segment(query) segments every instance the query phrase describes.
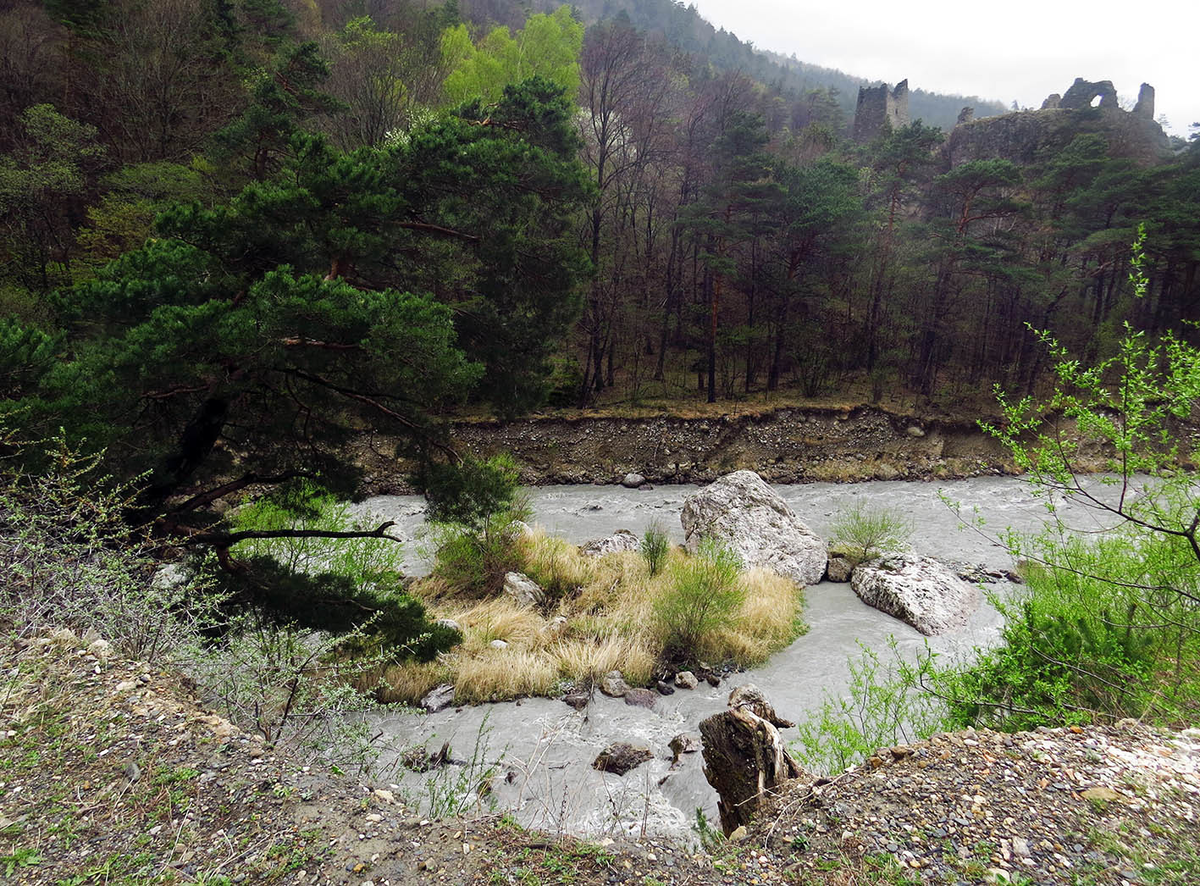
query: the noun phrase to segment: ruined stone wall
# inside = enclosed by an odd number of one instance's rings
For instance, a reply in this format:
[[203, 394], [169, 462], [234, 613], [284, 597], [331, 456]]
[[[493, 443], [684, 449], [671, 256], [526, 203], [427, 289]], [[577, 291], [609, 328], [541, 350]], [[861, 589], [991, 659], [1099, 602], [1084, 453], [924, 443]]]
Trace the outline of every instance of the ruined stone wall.
[[[1051, 94], [1037, 111], [1023, 111], [979, 120], [965, 119], [955, 126], [942, 148], [942, 154], [951, 167], [978, 159], [1003, 158], [1021, 164], [1033, 163], [1040, 150], [1059, 150], [1079, 133], [1092, 132], [1105, 136], [1111, 156], [1129, 158], [1142, 165], [1151, 165], [1170, 158], [1169, 143], [1163, 130], [1154, 120], [1154, 89], [1148, 84], [1142, 84], [1137, 104], [1132, 112], [1123, 111], [1118, 104], [1116, 91], [1111, 81], [1086, 81], [1078, 77], [1065, 94]], [[1091, 105], [1098, 95], [1100, 100], [1097, 108]]]
[[894, 130], [910, 124], [908, 80], [903, 80], [891, 91], [886, 83], [875, 87], [860, 87], [854, 120], [853, 135], [855, 141], [862, 143], [871, 141], [878, 135], [885, 124]]

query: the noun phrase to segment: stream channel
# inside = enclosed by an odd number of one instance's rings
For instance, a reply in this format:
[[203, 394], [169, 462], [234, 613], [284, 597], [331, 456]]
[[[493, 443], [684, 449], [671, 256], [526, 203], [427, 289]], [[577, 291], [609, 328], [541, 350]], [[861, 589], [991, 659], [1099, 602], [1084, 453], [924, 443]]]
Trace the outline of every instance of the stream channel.
[[[1002, 618], [986, 601], [962, 630], [926, 639], [909, 626], [862, 603], [846, 583], [823, 582], [807, 589], [804, 615], [811, 629], [760, 667], [729, 676], [717, 689], [705, 685], [660, 698], [652, 711], [595, 693], [594, 701], [579, 713], [558, 699], [541, 698], [447, 709], [436, 714], [402, 712], [377, 715], [372, 725], [394, 751], [422, 744], [434, 751], [448, 739], [454, 760], [496, 763], [499, 776], [482, 807], [510, 812], [523, 824], [556, 833], [595, 836], [611, 833], [686, 836], [699, 808], [716, 822], [716, 796], [702, 775], [700, 753], [686, 754], [672, 770], [667, 742], [683, 731], [698, 737], [698, 722], [725, 707], [730, 690], [742, 683], [755, 683], [783, 717], [800, 722], [818, 710], [825, 695], [845, 695], [850, 679], [849, 662], [861, 656], [860, 643], [887, 656], [888, 636], [894, 636], [901, 654], [913, 657], [926, 646], [947, 657], [964, 656], [997, 640]], [[912, 547], [918, 552], [956, 564], [981, 564], [993, 570], [1013, 567], [1006, 550], [983, 535], [963, 526], [938, 492], [960, 503], [966, 515], [977, 509], [991, 536], [1006, 529], [1033, 530], [1040, 526], [1047, 512], [1023, 480], [1009, 477], [983, 477], [949, 482], [877, 481], [854, 484], [816, 483], [775, 487], [803, 521], [824, 538], [840, 510], [861, 501], [903, 512], [913, 521]], [[680, 543], [683, 539], [679, 516], [684, 499], [700, 487], [682, 485], [633, 490], [610, 486], [548, 486], [528, 490], [535, 524], [576, 544], [626, 528], [639, 535], [656, 519]], [[425, 504], [420, 496], [379, 496], [362, 503], [359, 510], [398, 522], [392, 532], [406, 539], [406, 568], [417, 574], [429, 568], [418, 549]], [[473, 782], [469, 769], [457, 764], [432, 774], [405, 773], [396, 766], [391, 777], [410, 800], [428, 801], [430, 777], [441, 791]], [[595, 756], [614, 740], [648, 745], [655, 758], [621, 777], [593, 770]], [[1014, 586], [1002, 581], [985, 589], [1004, 597]], [[1088, 514], [1072, 507], [1077, 526], [1089, 526]], [[788, 728], [784, 739], [795, 740], [797, 731]]]

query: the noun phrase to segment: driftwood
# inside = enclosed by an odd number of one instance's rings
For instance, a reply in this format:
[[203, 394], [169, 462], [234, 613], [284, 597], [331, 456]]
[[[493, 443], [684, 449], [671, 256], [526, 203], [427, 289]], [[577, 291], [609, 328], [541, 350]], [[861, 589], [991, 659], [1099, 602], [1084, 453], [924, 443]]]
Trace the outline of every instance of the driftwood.
[[705, 719], [699, 726], [703, 746], [704, 774], [719, 796], [718, 808], [723, 831], [727, 835], [750, 820], [764, 795], [785, 781], [802, 775], [802, 769], [787, 750], [778, 729], [795, 725], [779, 717], [757, 687], [746, 685], [732, 690], [728, 710]]

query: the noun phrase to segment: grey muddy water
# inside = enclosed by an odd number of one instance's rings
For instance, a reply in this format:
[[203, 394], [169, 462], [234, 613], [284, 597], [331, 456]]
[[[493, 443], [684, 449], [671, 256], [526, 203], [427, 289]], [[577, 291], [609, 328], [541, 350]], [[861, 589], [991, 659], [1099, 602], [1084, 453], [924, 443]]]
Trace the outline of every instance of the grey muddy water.
[[[849, 662], [861, 654], [860, 645], [883, 651], [893, 635], [902, 654], [912, 657], [926, 647], [946, 656], [968, 656], [974, 648], [995, 642], [1002, 624], [999, 614], [986, 602], [962, 630], [931, 639], [861, 602], [847, 584], [823, 582], [806, 590], [805, 617], [811, 629], [761, 667], [732, 675], [717, 689], [706, 686], [660, 698], [652, 711], [597, 694], [593, 702], [580, 713], [556, 699], [534, 699], [449, 709], [436, 714], [392, 713], [377, 716], [374, 727], [396, 751], [419, 744], [435, 749], [449, 740], [456, 760], [482, 759], [500, 766], [491, 796], [481, 803], [511, 813], [528, 826], [580, 835], [612, 833], [685, 834], [699, 809], [715, 821], [716, 796], [702, 775], [700, 754], [688, 754], [671, 770], [668, 742], [681, 731], [696, 735], [700, 720], [723, 709], [730, 690], [741, 683], [756, 683], [783, 717], [800, 722], [819, 709], [824, 696], [845, 694], [850, 680]], [[878, 481], [855, 484], [817, 483], [774, 487], [805, 522], [824, 537], [840, 510], [861, 501], [901, 511], [913, 521], [912, 547], [920, 553], [948, 561], [1005, 570], [1013, 565], [1006, 551], [989, 537], [1006, 529], [1035, 530], [1047, 513], [1023, 480], [1009, 477], [984, 477], [943, 483]], [[681, 542], [680, 509], [696, 486], [661, 486], [649, 491], [607, 486], [549, 486], [528, 490], [536, 524], [577, 544], [625, 528], [640, 535], [656, 520]], [[420, 496], [379, 496], [360, 504], [361, 511], [398, 522], [393, 532], [406, 539], [407, 568], [420, 573], [429, 567], [419, 551], [424, 509]], [[598, 752], [615, 740], [649, 745], [656, 757], [622, 778], [590, 768]], [[965, 528], [939, 492], [986, 519], [987, 535]], [[413, 800], [423, 797], [430, 774], [400, 774], [393, 777]], [[443, 791], [465, 771], [460, 765], [439, 773]], [[1071, 517], [1080, 528], [1097, 525], [1087, 512], [1075, 507]], [[1013, 588], [1003, 581], [989, 588], [1003, 597]]]

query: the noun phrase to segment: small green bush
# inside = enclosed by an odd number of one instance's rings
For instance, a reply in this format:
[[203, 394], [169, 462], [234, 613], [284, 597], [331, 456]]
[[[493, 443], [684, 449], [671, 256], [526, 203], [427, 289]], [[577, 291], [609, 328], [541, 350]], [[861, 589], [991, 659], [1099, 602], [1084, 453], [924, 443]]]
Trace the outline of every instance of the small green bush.
[[877, 652], [860, 644], [861, 654], [857, 661], [849, 661], [851, 680], [847, 696], [835, 697], [826, 695], [818, 712], [798, 725], [799, 739], [791, 748], [800, 761], [811, 770], [827, 774], [839, 772], [862, 761], [880, 747], [909, 743], [947, 728], [946, 705], [926, 691], [926, 686], [937, 681], [939, 673], [928, 650], [915, 664], [904, 661], [899, 654], [895, 637], [888, 637], [889, 662], [882, 661]]
[[897, 552], [905, 548], [913, 530], [912, 522], [897, 511], [891, 509], [875, 507], [860, 502], [841, 513], [833, 524], [831, 538], [834, 548], [843, 552], [855, 565], [887, 553]]
[[482, 596], [498, 592], [506, 573], [519, 570], [523, 565], [516, 543], [517, 523], [525, 513], [506, 511], [492, 515], [482, 530], [455, 523], [435, 524], [431, 529], [430, 535], [434, 557], [433, 575], [443, 580], [457, 591], [474, 596]]
[[661, 571], [667, 560], [670, 550], [670, 541], [660, 522], [655, 521], [648, 526], [640, 544], [640, 552], [647, 564], [651, 578], [655, 576]]
[[694, 657], [703, 647], [704, 641], [717, 631], [731, 626], [746, 597], [746, 589], [739, 580], [742, 566], [740, 559], [734, 552], [707, 538], [695, 554], [673, 565], [668, 584], [654, 602], [654, 614], [664, 648], [668, 655]]
[[468, 457], [459, 463], [430, 465], [421, 479], [426, 489], [431, 545], [435, 560], [433, 573], [457, 590], [476, 595], [498, 592], [506, 573], [520, 568], [521, 560], [516, 542], [521, 533], [517, 522], [528, 519], [531, 511], [519, 487], [519, 471], [510, 455], [498, 455], [484, 460]]
[[[1080, 724], [1130, 717], [1168, 724], [1189, 721], [1200, 704], [1200, 689], [1188, 663], [1195, 656], [1198, 617], [1192, 606], [1165, 593], [1156, 601], [1145, 591], [1196, 571], [1179, 540], [1168, 537], [1139, 538], [1140, 533], [1116, 531], [1098, 539], [1054, 538], [1054, 554], [1072, 567], [1042, 566], [1026, 569], [1026, 587], [1018, 599], [998, 604], [1005, 619], [1001, 645], [982, 654], [973, 664], [956, 673], [945, 689], [956, 725], [990, 726], [1006, 730], [1032, 729], [1042, 725]], [[1035, 556], [1049, 551], [1035, 546], [1027, 549]]]

